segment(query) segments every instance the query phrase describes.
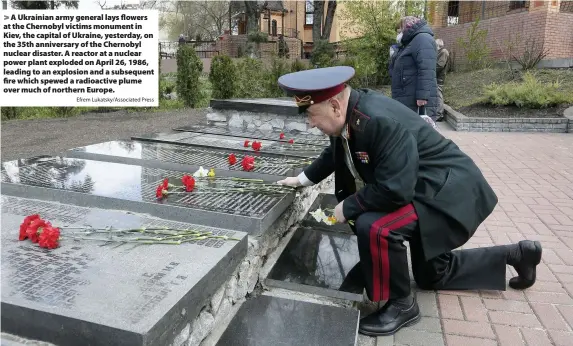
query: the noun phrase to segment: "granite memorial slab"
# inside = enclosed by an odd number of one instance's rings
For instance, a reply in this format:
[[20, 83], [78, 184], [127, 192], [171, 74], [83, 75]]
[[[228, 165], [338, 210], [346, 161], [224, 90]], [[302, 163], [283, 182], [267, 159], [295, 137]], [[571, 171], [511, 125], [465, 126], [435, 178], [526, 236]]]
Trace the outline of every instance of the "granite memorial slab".
[[[288, 140], [293, 139], [296, 143], [314, 145], [323, 148], [330, 145], [330, 141], [328, 137], [324, 135], [305, 134], [295, 130], [289, 131], [285, 131], [275, 130], [271, 131], [253, 130], [235, 127], [221, 127], [202, 124], [184, 126], [173, 129], [176, 131], [180, 131], [198, 133], [213, 134], [237, 137], [244, 139], [261, 139], [288, 142]], [[280, 139], [281, 132], [285, 134], [284, 139]]]
[[[132, 136], [131, 139], [141, 141], [151, 141], [155, 142], [199, 147], [225, 149], [237, 153], [247, 153], [254, 156], [260, 153], [269, 155], [284, 156], [303, 159], [316, 157], [321, 154], [324, 148], [314, 145], [282, 142], [271, 140], [257, 140], [263, 145], [259, 151], [255, 151], [250, 147], [244, 147], [245, 140], [250, 140], [247, 138], [243, 138], [212, 134], [185, 132], [177, 131], [180, 133], [187, 133], [189, 137], [182, 138], [174, 134], [160, 135], [154, 134], [150, 135]], [[251, 143], [254, 140], [250, 139]]]
[[276, 192], [263, 194], [251, 191], [241, 192], [240, 188], [247, 189], [256, 183], [240, 181], [229, 177], [202, 178], [197, 180], [193, 192], [187, 193], [182, 190], [158, 201], [155, 190], [166, 177], [172, 185], [183, 186], [181, 176], [194, 172], [183, 172], [133, 165], [60, 157], [40, 157], [2, 163], [1, 178], [3, 194], [69, 203], [74, 205], [107, 209], [117, 209], [149, 214], [154, 216], [177, 221], [238, 230], [254, 234], [263, 232], [288, 208], [294, 198], [294, 192], [290, 189], [272, 183], [256, 185], [258, 189], [266, 187]]
[[302, 225], [311, 227], [317, 229], [321, 229], [327, 231], [338, 232], [350, 234], [354, 234], [352, 230], [348, 224], [341, 224], [339, 223], [332, 225], [325, 224], [324, 222], [317, 221], [310, 213], [320, 208], [320, 209], [324, 210], [328, 209], [333, 210], [326, 213], [330, 215], [338, 203], [335, 195], [331, 194], [320, 193], [316, 198], [313, 203], [309, 209], [309, 212], [303, 219], [301, 222]]
[[296, 291], [356, 301], [362, 301], [362, 294], [340, 288], [359, 261], [360, 261], [356, 236], [347, 234], [330, 232], [303, 226], [298, 228], [268, 275], [266, 281], [267, 285]]
[[201, 167], [215, 169], [219, 175], [275, 181], [287, 176], [297, 176], [305, 166], [292, 164], [288, 158], [264, 155], [258, 154], [254, 170], [244, 171], [241, 164], [242, 156], [237, 155], [237, 162], [231, 165], [228, 160], [231, 151], [223, 149], [211, 149], [199, 147], [192, 147], [169, 144], [140, 141], [110, 141], [71, 149], [64, 153], [66, 157], [130, 164], [141, 165], [148, 167], [190, 172], [194, 172]]
[[297, 105], [292, 98], [260, 98], [256, 99], [212, 99], [210, 102], [210, 108], [217, 109], [232, 110], [275, 114], [279, 115], [296, 116], [300, 116]]
[[262, 346], [275, 345], [352, 346], [356, 345], [358, 324], [361, 313], [357, 310], [263, 295], [262, 295], [253, 299], [247, 300], [241, 307], [219, 340], [216, 346]]
[[[248, 243], [246, 233], [166, 220], [137, 214], [8, 196], [2, 196], [1, 238], [2, 242], [1, 285], [1, 331], [30, 339], [46, 341], [61, 346], [76, 345], [169, 345], [185, 326], [194, 320], [216, 291], [228, 278], [246, 256]], [[110, 242], [111, 231], [79, 239], [75, 227], [82, 228], [87, 226], [97, 229], [114, 228], [112, 230], [150, 228], [188, 229], [231, 237], [238, 240], [207, 239], [197, 240], [179, 245], [163, 244], [144, 245], [133, 242], [134, 237], [119, 238], [123, 243]], [[47, 250], [28, 240], [18, 241], [19, 227], [25, 216], [36, 213], [62, 230], [59, 248]]]

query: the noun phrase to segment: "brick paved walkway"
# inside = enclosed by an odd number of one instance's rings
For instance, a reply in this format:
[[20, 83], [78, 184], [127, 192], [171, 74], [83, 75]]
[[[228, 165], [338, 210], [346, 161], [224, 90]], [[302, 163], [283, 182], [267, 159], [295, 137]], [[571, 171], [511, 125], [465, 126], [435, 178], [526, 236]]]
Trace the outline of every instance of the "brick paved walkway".
[[[541, 240], [544, 252], [542, 262], [538, 267], [538, 281], [531, 289], [518, 291], [509, 288], [503, 292], [478, 291], [474, 292], [418, 291], [417, 296], [424, 317], [418, 324], [402, 330], [392, 337], [381, 337], [377, 339], [360, 337], [360, 345], [444, 345], [453, 346], [526, 345], [533, 346], [552, 345], [573, 346], [573, 134], [474, 133], [462, 133], [443, 129], [442, 133], [453, 140], [476, 161], [494, 188], [499, 198], [499, 204], [493, 213], [478, 230], [473, 238], [464, 248], [506, 244], [524, 239]], [[515, 275], [515, 269], [508, 267], [508, 278]]]

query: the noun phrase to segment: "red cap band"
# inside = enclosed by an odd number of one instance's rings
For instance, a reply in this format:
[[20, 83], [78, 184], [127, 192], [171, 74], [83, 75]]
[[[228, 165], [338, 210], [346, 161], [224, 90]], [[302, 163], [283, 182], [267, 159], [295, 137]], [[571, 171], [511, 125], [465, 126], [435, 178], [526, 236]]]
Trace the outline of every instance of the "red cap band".
[[311, 92], [305, 95], [295, 95], [295, 101], [298, 106], [307, 106], [325, 101], [338, 94], [344, 90], [345, 85], [344, 83], [328, 89], [318, 90], [314, 92]]

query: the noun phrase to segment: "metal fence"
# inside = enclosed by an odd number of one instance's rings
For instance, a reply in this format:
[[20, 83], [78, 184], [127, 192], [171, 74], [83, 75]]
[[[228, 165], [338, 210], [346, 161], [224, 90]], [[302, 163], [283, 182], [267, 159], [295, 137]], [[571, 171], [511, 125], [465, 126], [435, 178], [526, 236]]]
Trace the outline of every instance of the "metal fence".
[[435, 13], [440, 17], [435, 19], [434, 23], [442, 27], [459, 25], [473, 22], [477, 20], [483, 20], [526, 11], [529, 9], [530, 1], [445, 1], [436, 3]]
[[[199, 58], [211, 58], [220, 54], [216, 46], [216, 41], [190, 41], [182, 44], [187, 44], [193, 46]], [[160, 55], [162, 59], [172, 58], [176, 57], [177, 50], [180, 44], [179, 42], [165, 41], [159, 43]]]
[[283, 28], [281, 27], [271, 27], [269, 33], [269, 29], [265, 26], [261, 31], [265, 33], [267, 33], [271, 36], [277, 37], [279, 35], [284, 35], [284, 37], [297, 38], [299, 33], [296, 29], [292, 28], [284, 28], [284, 34], [283, 32]]
[[565, 1], [566, 0], [562, 0], [560, 4], [560, 12], [567, 13], [573, 13], [573, 1], [569, 0]]

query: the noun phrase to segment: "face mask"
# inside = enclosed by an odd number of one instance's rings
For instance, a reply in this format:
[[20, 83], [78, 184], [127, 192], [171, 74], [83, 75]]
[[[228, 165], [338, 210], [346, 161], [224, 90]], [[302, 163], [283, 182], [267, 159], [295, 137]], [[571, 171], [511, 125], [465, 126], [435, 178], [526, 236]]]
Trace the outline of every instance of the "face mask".
[[400, 43], [403, 35], [403, 33], [401, 32], [397, 35], [396, 40], [399, 44]]

